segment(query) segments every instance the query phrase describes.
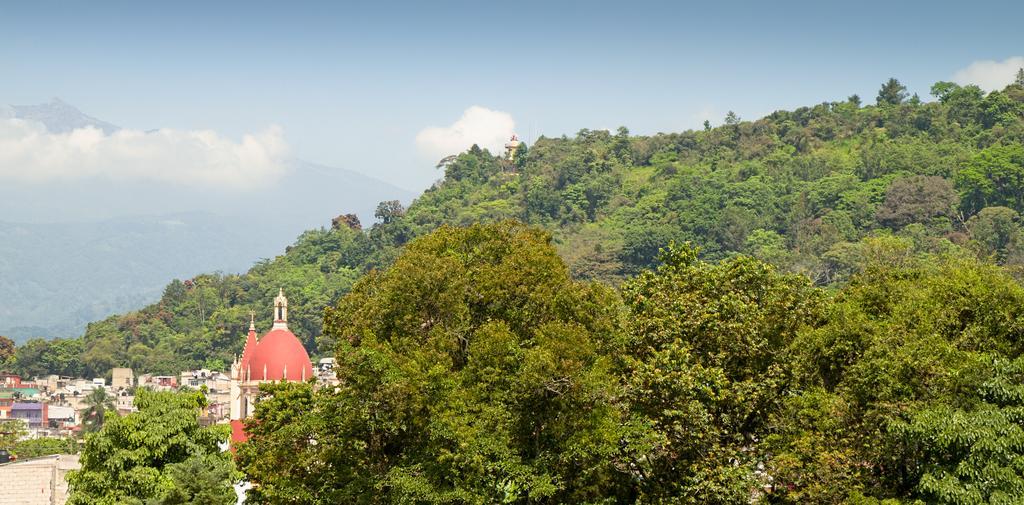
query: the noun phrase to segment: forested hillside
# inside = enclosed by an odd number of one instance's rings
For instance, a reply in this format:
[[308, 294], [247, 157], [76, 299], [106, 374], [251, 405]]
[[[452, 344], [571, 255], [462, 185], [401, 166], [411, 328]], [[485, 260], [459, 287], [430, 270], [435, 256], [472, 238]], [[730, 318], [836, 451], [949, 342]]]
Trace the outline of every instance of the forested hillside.
[[856, 261], [860, 240], [872, 235], [891, 234], [913, 243], [916, 251], [942, 251], [959, 246], [1002, 262], [1019, 262], [1018, 215], [1024, 205], [1024, 75], [1018, 84], [986, 96], [978, 87], [939, 83], [933, 86], [937, 101], [924, 103], [917, 97], [907, 98], [898, 81], [885, 83], [874, 106], [862, 106], [858, 97], [774, 114], [755, 121], [742, 121], [730, 113], [721, 127], [675, 134], [631, 137], [627, 131], [580, 131], [575, 138], [539, 139], [513, 168], [476, 150], [462, 155], [446, 167], [445, 181], [421, 197], [409, 212], [410, 225], [417, 234], [441, 222], [461, 224], [505, 218], [521, 219], [553, 230], [561, 252], [577, 277], [616, 280], [652, 265], [659, 249], [672, 240], [698, 243], [709, 260], [737, 253], [752, 254], [825, 285], [845, 278]]
[[353, 218], [339, 217], [331, 228], [305, 232], [285, 254], [255, 266], [245, 275], [205, 275], [169, 284], [160, 302], [139, 311], [91, 324], [82, 339], [58, 342], [32, 341], [20, 347], [8, 366], [22, 373], [103, 374], [117, 364], [149, 372], [172, 372], [205, 364], [221, 367], [239, 350], [250, 309], [256, 312], [260, 329], [269, 327], [269, 302], [280, 286], [289, 296], [294, 329], [316, 355], [331, 355], [334, 341], [320, 337], [323, 307], [334, 305], [364, 272], [391, 264], [404, 244], [445, 224], [459, 225], [513, 219], [547, 229], [574, 278], [616, 284], [657, 263], [658, 250], [671, 242], [692, 242], [710, 262], [745, 253], [768, 262], [785, 272], [804, 274], [819, 287], [845, 284], [850, 276], [881, 255], [901, 254], [908, 262], [925, 254], [978, 258], [1015, 268], [1024, 262], [1020, 215], [1024, 209], [1024, 71], [1013, 86], [987, 94], [977, 87], [940, 82], [933, 87], [933, 102], [908, 95], [895, 79], [883, 84], [873, 105], [865, 105], [858, 96], [745, 121], [730, 113], [720, 127], [636, 137], [621, 127], [617, 132], [582, 130], [573, 137], [541, 138], [517, 151], [514, 163], [477, 147], [441, 162], [445, 177], [407, 208], [387, 201], [377, 209], [378, 222], [364, 231]]

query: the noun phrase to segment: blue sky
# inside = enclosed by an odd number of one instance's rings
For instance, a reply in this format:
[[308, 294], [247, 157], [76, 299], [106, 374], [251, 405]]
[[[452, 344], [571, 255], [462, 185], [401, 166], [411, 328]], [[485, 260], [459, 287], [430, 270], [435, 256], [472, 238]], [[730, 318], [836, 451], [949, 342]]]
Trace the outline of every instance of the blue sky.
[[872, 102], [880, 82], [894, 75], [925, 98], [932, 82], [952, 79], [957, 72], [982, 59], [1000, 61], [1024, 55], [1024, 2], [963, 3], [951, 8], [937, 2], [715, 2], [426, 2], [357, 4], [301, 2], [34, 2], [9, 3], [0, 8], [0, 104], [36, 104], [57, 96], [96, 117], [130, 129], [212, 130], [234, 141], [277, 125], [292, 156], [362, 172], [413, 190], [421, 190], [437, 178], [432, 151], [415, 140], [425, 128], [451, 126], [472, 106], [500, 112], [497, 127], [484, 116], [474, 127], [504, 129], [510, 116], [520, 136], [571, 134], [580, 129], [625, 126], [637, 134], [694, 129], [707, 117], [717, 124], [729, 109], [750, 120], [775, 110], [845, 98], [853, 92]]

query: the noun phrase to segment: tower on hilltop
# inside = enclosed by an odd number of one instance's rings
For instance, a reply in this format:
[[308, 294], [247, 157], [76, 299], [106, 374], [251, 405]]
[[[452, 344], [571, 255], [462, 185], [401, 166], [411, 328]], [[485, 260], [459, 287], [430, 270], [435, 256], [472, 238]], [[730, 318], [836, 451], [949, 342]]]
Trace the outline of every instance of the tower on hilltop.
[[518, 139], [517, 134], [513, 133], [509, 141], [505, 145], [505, 158], [509, 161], [514, 162], [516, 153], [519, 147], [523, 143]]

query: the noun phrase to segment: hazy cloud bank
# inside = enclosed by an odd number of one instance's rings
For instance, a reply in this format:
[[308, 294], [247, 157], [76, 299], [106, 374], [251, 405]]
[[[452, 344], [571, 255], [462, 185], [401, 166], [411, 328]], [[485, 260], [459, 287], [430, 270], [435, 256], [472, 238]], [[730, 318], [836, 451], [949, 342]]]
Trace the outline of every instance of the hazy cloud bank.
[[956, 72], [953, 77], [954, 82], [962, 85], [975, 84], [987, 91], [1000, 90], [1015, 80], [1018, 70], [1024, 67], [1024, 56], [1015, 56], [1002, 61], [987, 60], [977, 61]]
[[266, 185], [280, 177], [285, 171], [284, 159], [289, 151], [280, 127], [271, 127], [261, 133], [244, 135], [241, 141], [236, 142], [210, 130], [185, 131], [166, 129], [145, 132], [134, 130], [121, 130], [108, 134], [92, 126], [73, 130], [66, 133], [51, 133], [39, 122], [9, 118], [0, 120], [0, 180], [42, 183], [93, 178], [105, 178], [117, 181], [138, 180], [198, 187], [216, 187], [230, 189], [248, 189]]
[[505, 112], [492, 110], [481, 106], [472, 106], [464, 111], [461, 117], [451, 125], [442, 127], [429, 127], [419, 132], [415, 140], [417, 148], [421, 154], [435, 161], [449, 155], [460, 153], [475, 144], [488, 149], [493, 153], [500, 152], [514, 131], [515, 122], [511, 115]]

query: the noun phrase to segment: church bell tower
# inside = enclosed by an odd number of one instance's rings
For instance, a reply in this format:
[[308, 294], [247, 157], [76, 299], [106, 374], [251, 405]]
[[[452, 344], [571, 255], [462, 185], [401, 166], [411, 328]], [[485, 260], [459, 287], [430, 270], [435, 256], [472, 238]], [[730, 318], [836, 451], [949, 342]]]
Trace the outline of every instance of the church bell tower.
[[288, 304], [287, 299], [284, 295], [283, 288], [281, 288], [278, 295], [274, 300], [274, 323], [272, 329], [287, 329], [287, 306]]

